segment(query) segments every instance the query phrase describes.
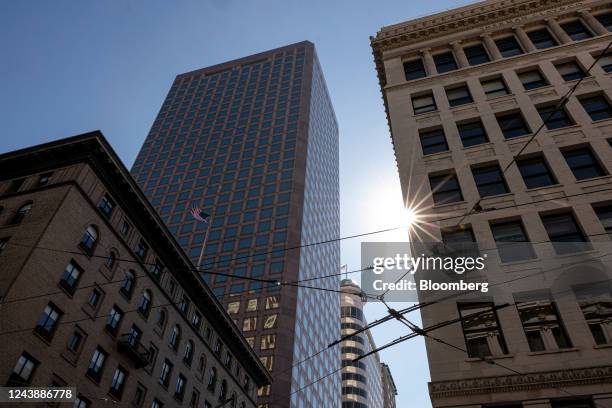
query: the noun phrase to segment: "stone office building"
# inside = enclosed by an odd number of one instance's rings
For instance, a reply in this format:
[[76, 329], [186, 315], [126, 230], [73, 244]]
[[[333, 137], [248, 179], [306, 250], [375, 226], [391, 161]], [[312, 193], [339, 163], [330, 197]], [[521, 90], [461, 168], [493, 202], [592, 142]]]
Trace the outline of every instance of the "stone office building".
[[[612, 106], [612, 54], [601, 55], [612, 40], [612, 4], [606, 1], [526, 0], [490, 0], [382, 28], [371, 41], [406, 204], [419, 203], [420, 218], [435, 223], [415, 228], [415, 238], [426, 239], [421, 227], [445, 243], [461, 241], [501, 244], [511, 241], [541, 243], [509, 260], [501, 250], [490, 258], [500, 267], [487, 278], [492, 282], [504, 282], [526, 269], [541, 270], [544, 260], [563, 266], [574, 258], [558, 254], [557, 242], [587, 242], [594, 247], [609, 244], [608, 232], [612, 231], [612, 193], [610, 187], [612, 167]], [[459, 349], [426, 339], [431, 378], [430, 393], [433, 407], [538, 407], [603, 407], [612, 405], [612, 353], [609, 325], [610, 303], [571, 295], [560, 299], [554, 291], [534, 302], [524, 301], [517, 284], [509, 283], [505, 299], [491, 299], [478, 305], [459, 302], [438, 304], [422, 308], [423, 326], [463, 317], [463, 322], [434, 331], [434, 335]], [[591, 260], [581, 265], [575, 275], [608, 262]], [[554, 109], [573, 86], [576, 90], [558, 112]], [[527, 281], [535, 287], [543, 285], [542, 275]], [[503, 302], [512, 307], [493, 309]], [[609, 285], [599, 288], [609, 296]]]
[[255, 407], [256, 388], [270, 383], [272, 378], [206, 284], [201, 281], [189, 259], [150, 205], [126, 169], [100, 132], [93, 132], [0, 155], [0, 336], [3, 346], [0, 355], [0, 376], [3, 384], [13, 386], [72, 386], [77, 388], [78, 398], [74, 406], [80, 408], [114, 405], [151, 408], [174, 407], [215, 407], [225, 402], [224, 407]]

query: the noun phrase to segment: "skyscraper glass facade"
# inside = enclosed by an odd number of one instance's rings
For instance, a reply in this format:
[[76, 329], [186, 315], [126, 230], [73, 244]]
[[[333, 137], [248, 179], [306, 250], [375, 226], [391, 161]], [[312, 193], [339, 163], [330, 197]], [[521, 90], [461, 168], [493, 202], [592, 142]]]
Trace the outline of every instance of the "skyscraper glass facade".
[[[339, 305], [336, 297], [329, 297], [322, 292], [288, 286], [265, 285], [260, 282], [240, 279], [246, 277], [292, 281], [338, 271], [339, 249], [337, 243], [292, 250], [284, 249], [336, 237], [339, 233], [338, 182], [338, 129], [330, 100], [312, 43], [304, 42], [180, 75], [175, 80], [132, 169], [133, 174], [180, 243], [196, 263], [206, 239], [201, 276], [208, 282], [269, 370], [277, 377], [272, 387], [259, 390], [262, 407], [299, 406], [338, 406], [340, 399], [340, 388], [333, 378], [308, 392], [318, 394], [313, 405], [305, 405], [299, 392], [290, 397], [297, 384], [313, 381], [318, 373], [326, 374], [336, 368], [340, 358], [332, 355], [314, 359], [308, 371], [301, 371], [292, 364], [339, 334]], [[194, 220], [189, 211], [194, 205], [211, 215], [209, 225]], [[321, 285], [338, 288], [338, 281], [326, 278]], [[210, 274], [205, 271], [227, 273], [232, 277]]]

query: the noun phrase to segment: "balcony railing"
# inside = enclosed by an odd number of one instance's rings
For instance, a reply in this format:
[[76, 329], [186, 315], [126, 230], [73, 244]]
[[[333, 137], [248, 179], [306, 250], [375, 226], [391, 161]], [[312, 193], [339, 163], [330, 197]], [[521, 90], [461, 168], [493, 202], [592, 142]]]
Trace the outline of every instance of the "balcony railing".
[[139, 338], [130, 333], [122, 334], [118, 339], [118, 351], [124, 353], [131, 358], [137, 368], [142, 368], [149, 364], [150, 353], [148, 349], [140, 343]]

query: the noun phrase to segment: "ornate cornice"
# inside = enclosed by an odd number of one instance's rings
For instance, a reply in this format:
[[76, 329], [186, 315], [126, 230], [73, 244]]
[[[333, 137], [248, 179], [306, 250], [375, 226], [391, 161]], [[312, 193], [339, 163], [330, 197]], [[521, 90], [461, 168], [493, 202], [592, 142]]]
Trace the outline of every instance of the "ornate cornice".
[[503, 392], [510, 392], [556, 388], [580, 385], [589, 385], [607, 383], [612, 383], [612, 366], [600, 366], [576, 369], [568, 369], [552, 371], [531, 373], [523, 375], [514, 375], [474, 378], [470, 379], [434, 382], [429, 382], [429, 390], [431, 398], [439, 398]]
[[544, 19], [548, 17], [578, 10], [594, 2], [587, 0], [580, 1], [566, 0], [488, 0], [479, 3], [458, 8], [393, 25], [384, 27], [370, 40], [390, 132], [392, 134], [386, 95], [384, 90], [387, 84], [383, 58], [383, 52], [461, 32], [470, 29], [478, 29], [482, 32], [520, 24], [534, 18]]

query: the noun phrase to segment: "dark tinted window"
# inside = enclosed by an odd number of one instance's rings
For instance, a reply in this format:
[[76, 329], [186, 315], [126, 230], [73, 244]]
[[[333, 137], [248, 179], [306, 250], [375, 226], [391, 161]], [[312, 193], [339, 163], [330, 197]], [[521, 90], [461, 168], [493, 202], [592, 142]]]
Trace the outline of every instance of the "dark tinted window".
[[514, 36], [510, 36], [505, 38], [496, 40], [495, 42], [500, 52], [503, 57], [510, 57], [518, 55], [523, 54], [523, 51]]
[[481, 84], [485, 93], [488, 98], [505, 95], [509, 93], [504, 81], [501, 77], [485, 80], [481, 80]]
[[574, 61], [569, 62], [555, 65], [560, 74], [565, 81], [569, 81], [581, 79], [581, 78], [585, 77], [585, 74], [581, 67]]
[[443, 130], [441, 129], [437, 129], [433, 130], [420, 132], [420, 138], [423, 154], [426, 155], [446, 151], [448, 151], [448, 147]]
[[490, 60], [485, 48], [481, 43], [476, 45], [464, 48], [464, 51], [470, 65], [476, 65], [484, 63], [491, 61]]
[[558, 243], [585, 242], [586, 240], [572, 213], [563, 213], [561, 214], [556, 214], [541, 216], [542, 221], [549, 237], [550, 241]]
[[568, 35], [575, 41], [583, 40], [584, 39], [591, 38], [592, 34], [588, 30], [582, 23], [579, 19], [568, 23], [561, 24], [561, 26]]
[[612, 72], [612, 53], [610, 53], [602, 56], [599, 60], [599, 64], [604, 71], [609, 73]]
[[546, 80], [538, 69], [528, 71], [517, 74], [520, 80], [526, 90], [534, 89], [548, 85]]
[[612, 31], [612, 13], [604, 13], [606, 14], [601, 14], [594, 17], [602, 24], [602, 25], [608, 29], [608, 31]]
[[563, 155], [567, 163], [577, 180], [582, 180], [590, 178], [602, 176], [606, 174], [589, 147], [582, 148], [564, 151]]
[[606, 232], [610, 235], [612, 235], [612, 205], [608, 205], [606, 206], [598, 207], [594, 208], [595, 211], [600, 221]]
[[473, 100], [468, 87], [465, 85], [455, 87], [446, 89], [447, 98], [451, 107], [457, 106], [473, 102]]
[[446, 52], [446, 53], [434, 55], [433, 57], [436, 67], [438, 73], [442, 73], [455, 70], [457, 69], [457, 65], [454, 56], [452, 52]]
[[543, 157], [531, 157], [533, 158], [519, 159], [517, 160], [517, 164], [525, 184], [529, 189], [548, 186], [556, 184], [556, 181], [553, 175]]
[[406, 80], [411, 80], [421, 78], [427, 76], [423, 63], [421, 59], [411, 60], [413, 61], [404, 62], [404, 69]]
[[485, 130], [481, 121], [477, 120], [471, 122], [460, 124], [457, 126], [462, 143], [464, 147], [467, 147], [488, 142], [489, 141]]
[[432, 192], [432, 197], [435, 204], [442, 204], [460, 201], [464, 200], [463, 199], [459, 183], [455, 174], [453, 173], [449, 173], [445, 174], [439, 175], [429, 177], [430, 185]]
[[593, 121], [601, 120], [606, 119], [612, 117], [612, 108], [609, 103], [605, 97], [601, 95], [596, 96], [580, 98], [579, 99], [585, 110], [590, 116]]
[[498, 165], [489, 165], [491, 166], [473, 168], [472, 171], [480, 196], [483, 197], [507, 193], [508, 191], [501, 169]]
[[548, 129], [556, 129], [565, 127], [573, 125], [573, 122], [563, 107], [556, 109], [556, 106], [552, 105], [537, 108], [540, 116]]
[[437, 109], [436, 103], [432, 93], [422, 95], [418, 96], [412, 96], [412, 102], [414, 114], [420, 114], [433, 111]]
[[499, 255], [502, 262], [514, 262], [534, 258], [532, 246], [528, 243], [528, 239], [523, 226], [522, 222], [517, 220], [501, 223], [491, 224], [491, 228]]
[[541, 29], [529, 32], [528, 35], [535, 47], [539, 49], [544, 49], [552, 47], [558, 45], [556, 41], [545, 27]]
[[522, 116], [518, 111], [514, 113], [502, 114], [496, 117], [501, 130], [505, 138], [508, 139], [525, 135], [530, 133], [530, 131]]

